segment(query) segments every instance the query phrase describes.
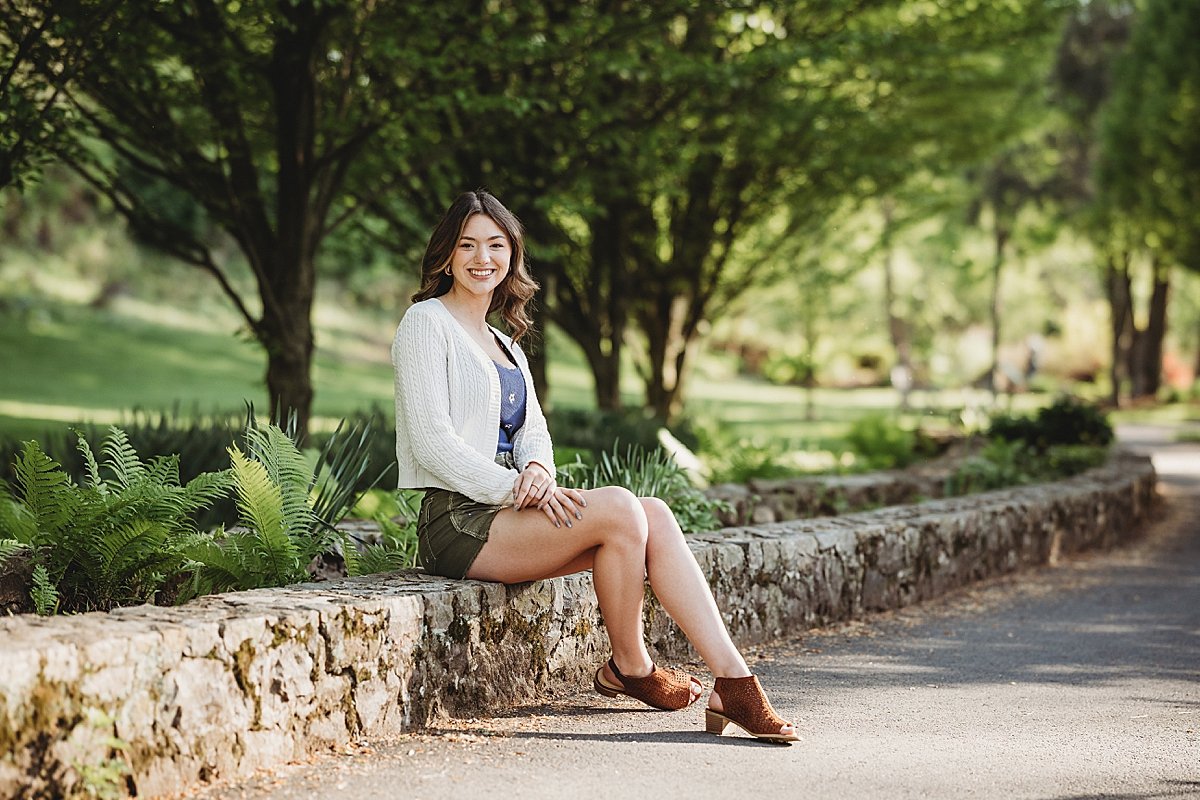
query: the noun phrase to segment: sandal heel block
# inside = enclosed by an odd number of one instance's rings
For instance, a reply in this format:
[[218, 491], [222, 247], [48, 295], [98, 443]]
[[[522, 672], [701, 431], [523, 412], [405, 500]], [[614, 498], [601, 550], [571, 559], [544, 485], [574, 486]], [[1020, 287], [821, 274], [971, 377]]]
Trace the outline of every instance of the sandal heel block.
[[705, 728], [706, 732], [718, 735], [722, 735], [730, 723], [728, 719], [710, 709], [706, 709], [705, 716]]
[[[743, 678], [717, 678], [713, 691], [720, 699], [724, 710], [719, 712], [706, 708], [706, 732], [722, 735], [730, 723], [736, 725], [750, 735], [763, 740], [781, 743], [801, 740], [794, 734], [795, 726], [777, 714], [766, 697], [756, 676], [751, 675]], [[780, 732], [783, 726], [792, 726], [794, 733], [786, 734]]]

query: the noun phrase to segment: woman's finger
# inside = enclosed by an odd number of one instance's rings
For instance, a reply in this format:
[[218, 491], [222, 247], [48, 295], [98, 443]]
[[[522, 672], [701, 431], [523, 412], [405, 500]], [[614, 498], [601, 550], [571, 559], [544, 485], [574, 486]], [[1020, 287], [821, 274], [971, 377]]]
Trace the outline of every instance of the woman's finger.
[[563, 509], [556, 497], [549, 502], [539, 507], [557, 527], [561, 527], [565, 521], [567, 527], [573, 527], [573, 522]]
[[558, 488], [555, 496], [558, 501], [569, 518], [573, 518], [579, 521], [582, 517], [579, 508], [573, 498], [565, 490]]
[[582, 519], [582, 509], [587, 507], [586, 499], [580, 490], [572, 488], [562, 489], [560, 487], [560, 492], [566, 495], [574, 503], [577, 519]]
[[519, 474], [514, 483], [514, 506], [519, 509], [532, 505], [538, 504], [544, 496], [546, 489], [543, 471], [528, 470]]

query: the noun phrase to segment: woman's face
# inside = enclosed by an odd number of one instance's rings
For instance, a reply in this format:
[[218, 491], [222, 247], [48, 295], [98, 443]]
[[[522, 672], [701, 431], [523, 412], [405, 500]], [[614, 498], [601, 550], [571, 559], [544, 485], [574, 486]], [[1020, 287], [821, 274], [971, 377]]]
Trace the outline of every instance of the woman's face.
[[464, 291], [474, 295], [490, 295], [508, 273], [512, 249], [507, 236], [494, 220], [485, 214], [479, 213], [469, 218], [456, 245], [450, 264], [453, 281], [451, 292]]

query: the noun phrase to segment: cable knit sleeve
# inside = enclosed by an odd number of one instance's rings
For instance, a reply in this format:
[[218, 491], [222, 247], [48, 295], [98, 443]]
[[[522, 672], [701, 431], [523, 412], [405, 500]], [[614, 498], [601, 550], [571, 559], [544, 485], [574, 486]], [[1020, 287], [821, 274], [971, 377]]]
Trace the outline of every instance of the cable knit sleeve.
[[[519, 469], [523, 470], [532, 462], [537, 462], [546, 468], [552, 477], [556, 473], [552, 443], [546, 419], [542, 410], [531, 380], [527, 377], [527, 398], [526, 417], [514, 440], [514, 455]], [[531, 376], [528, 360], [519, 346], [514, 344], [513, 347], [524, 375]]]
[[[514, 475], [475, 448], [456, 430], [451, 417], [451, 391], [462, 391], [462, 387], [452, 387], [450, 364], [454, 356], [445, 324], [427, 311], [413, 306], [402, 318], [392, 348], [397, 409], [397, 452], [401, 476], [421, 469], [438, 480], [442, 485], [480, 502], [501, 505], [511, 504]], [[461, 403], [480, 402], [487, 406], [485, 386], [482, 398], [454, 398]], [[403, 463], [410, 458], [416, 463]]]

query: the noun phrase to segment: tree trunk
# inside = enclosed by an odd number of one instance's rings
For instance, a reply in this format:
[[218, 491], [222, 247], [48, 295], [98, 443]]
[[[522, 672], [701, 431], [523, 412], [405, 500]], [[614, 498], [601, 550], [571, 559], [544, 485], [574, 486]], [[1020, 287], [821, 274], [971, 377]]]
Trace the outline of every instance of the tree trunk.
[[[290, 411], [296, 413], [298, 433], [307, 436], [313, 393], [311, 375], [314, 341], [311, 317], [315, 285], [314, 257], [321, 239], [320, 232], [326, 209], [319, 208], [313, 197], [317, 178], [314, 149], [316, 115], [315, 98], [315, 41], [318, 29], [316, 8], [309, 4], [298, 4], [288, 14], [291, 25], [283, 28], [275, 43], [269, 73], [276, 106], [275, 148], [279, 158], [276, 184], [274, 241], [256, 240], [259, 262], [265, 265], [266, 286], [260, 279], [260, 295], [264, 306], [259, 334], [268, 356], [266, 377], [273, 419], [286, 420]], [[260, 250], [265, 243], [270, 252]]]
[[989, 374], [989, 385], [994, 401], [997, 395], [1000, 373], [999, 351], [1001, 336], [1001, 320], [1002, 308], [1001, 281], [1005, 247], [1008, 239], [1008, 232], [1003, 226], [997, 226], [995, 233], [995, 250], [992, 271], [992, 289], [990, 305], [990, 315], [992, 331], [991, 352], [991, 368]]
[[646, 397], [646, 403], [656, 417], [667, 423], [671, 422], [681, 410], [682, 388], [687, 351], [695, 332], [684, 328], [680, 311], [676, 306], [676, 298], [665, 293], [649, 302], [644, 312], [639, 315], [639, 325], [647, 337], [647, 363], [642, 374]]
[[897, 300], [895, 284], [894, 253], [892, 238], [894, 219], [894, 201], [889, 197], [883, 199], [882, 206], [884, 226], [881, 238], [885, 284], [885, 309], [887, 317], [889, 333], [896, 360], [892, 383], [901, 393], [901, 408], [905, 410], [909, 409], [909, 400], [913, 379], [911, 347], [906, 321], [897, 313]]
[[[270, 394], [270, 409], [271, 419], [286, 422], [291, 411], [296, 413], [298, 430], [302, 436], [306, 436], [312, 409], [313, 391], [311, 377], [311, 365], [314, 346], [311, 328], [306, 315], [302, 324], [280, 326], [284, 329], [271, 334], [266, 334], [260, 339], [268, 353], [266, 376], [267, 389]], [[276, 323], [263, 319], [263, 328]]]
[[1169, 270], [1163, 267], [1155, 260], [1152, 268], [1153, 282], [1146, 327], [1136, 333], [1137, 352], [1133, 394], [1134, 398], [1155, 397], [1161, 385], [1163, 342], [1166, 331], [1169, 290]]
[[288, 278], [271, 287], [274, 302], [268, 303], [264, 296], [263, 311], [258, 330], [258, 338], [267, 353], [266, 384], [269, 395], [271, 419], [285, 422], [291, 412], [296, 413], [299, 434], [306, 437], [312, 409], [313, 391], [311, 375], [315, 345], [311, 316], [313, 300], [313, 265], [311, 256], [301, 258], [290, 268], [278, 267], [279, 271]]
[[1196, 358], [1193, 370], [1193, 384], [1200, 381], [1200, 321], [1198, 321], [1195, 333], [1196, 333]]
[[1110, 373], [1111, 386], [1110, 399], [1113, 408], [1119, 407], [1122, 384], [1129, 374], [1133, 334], [1130, 279], [1128, 269], [1129, 253], [1109, 254], [1106, 265], [1106, 286], [1110, 309], [1111, 358]]

